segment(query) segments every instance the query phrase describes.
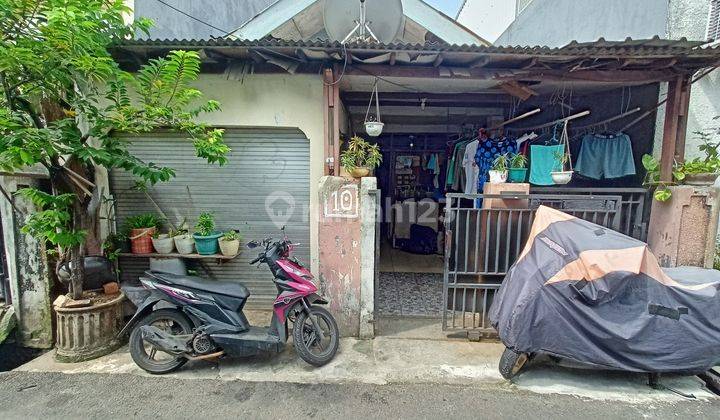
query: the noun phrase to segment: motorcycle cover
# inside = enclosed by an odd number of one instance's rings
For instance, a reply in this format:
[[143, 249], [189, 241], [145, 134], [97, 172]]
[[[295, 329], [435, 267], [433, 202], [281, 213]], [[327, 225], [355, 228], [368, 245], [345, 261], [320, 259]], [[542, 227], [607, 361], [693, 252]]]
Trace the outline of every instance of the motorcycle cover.
[[706, 371], [720, 362], [720, 271], [693, 267], [662, 269], [646, 244], [622, 234], [553, 209], [543, 206], [538, 209], [525, 247], [507, 274], [492, 304], [489, 317], [504, 344], [518, 352], [550, 354], [598, 368], [640, 372], [673, 372], [694, 374]]

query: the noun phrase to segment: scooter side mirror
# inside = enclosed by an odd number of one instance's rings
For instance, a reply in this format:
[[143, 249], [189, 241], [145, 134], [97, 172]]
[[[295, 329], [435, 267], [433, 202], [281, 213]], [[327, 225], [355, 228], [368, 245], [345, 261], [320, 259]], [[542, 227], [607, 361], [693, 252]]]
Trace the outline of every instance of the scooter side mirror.
[[252, 241], [251, 241], [246, 244], [247, 248], [252, 249], [257, 247], [260, 246], [260, 243], [254, 240]]

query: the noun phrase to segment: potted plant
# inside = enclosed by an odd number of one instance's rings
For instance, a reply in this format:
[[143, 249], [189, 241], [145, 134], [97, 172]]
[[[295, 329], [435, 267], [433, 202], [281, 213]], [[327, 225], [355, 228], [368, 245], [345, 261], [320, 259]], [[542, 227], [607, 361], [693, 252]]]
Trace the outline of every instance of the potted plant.
[[153, 249], [152, 242], [152, 236], [160, 226], [162, 221], [159, 217], [151, 213], [147, 213], [130, 217], [125, 221], [126, 229], [129, 233], [129, 238], [131, 242], [131, 252], [137, 254], [147, 254], [152, 253]]
[[509, 158], [507, 154], [503, 154], [498, 156], [493, 162], [492, 167], [489, 171], [489, 182], [492, 184], [497, 184], [506, 183], [508, 175], [508, 170]]
[[116, 260], [118, 256], [121, 252], [130, 252], [128, 244], [128, 234], [120, 232], [120, 233], [109, 234], [103, 242], [102, 245], [103, 255], [112, 261]]
[[566, 166], [570, 159], [570, 155], [565, 151], [561, 152], [556, 152], [554, 155], [556, 159], [555, 170], [551, 172], [551, 176], [554, 183], [558, 185], [562, 185], [566, 184], [570, 182], [574, 171], [572, 170], [565, 170]]
[[510, 159], [510, 166], [508, 174], [508, 181], [512, 183], [520, 183], [525, 182], [527, 175], [527, 159], [524, 155], [520, 154], [513, 154]]
[[240, 243], [241, 237], [239, 233], [234, 230], [229, 230], [221, 237], [219, 241], [219, 245], [221, 253], [225, 256], [236, 256], [239, 252]]
[[209, 212], [203, 212], [198, 218], [198, 220], [195, 226], [195, 232], [193, 235], [197, 252], [202, 255], [210, 255], [218, 253], [218, 238], [223, 234], [215, 230], [215, 223], [213, 214]]
[[152, 243], [154, 248], [157, 253], [163, 254], [167, 254], [171, 253], [174, 249], [174, 240], [169, 233], [160, 234], [157, 230], [152, 236]]
[[192, 236], [189, 232], [186, 222], [183, 222], [178, 229], [170, 232], [170, 235], [173, 239], [175, 247], [178, 253], [183, 255], [192, 254], [194, 251], [194, 246], [195, 242]]
[[347, 149], [343, 151], [340, 158], [343, 168], [355, 178], [360, 178], [368, 175], [372, 169], [376, 168], [382, 162], [382, 155], [378, 145], [369, 143], [359, 136], [355, 136], [350, 139]]
[[672, 181], [668, 182], [664, 182], [660, 180], [660, 163], [652, 156], [647, 154], [642, 157], [642, 163], [646, 171], [645, 185], [655, 187], [654, 198], [659, 201], [667, 201], [673, 196], [669, 186], [674, 185], [710, 186], [714, 184], [720, 174], [720, 155], [717, 150], [720, 146], [720, 142], [714, 143], [710, 141], [710, 136], [705, 132], [696, 132], [704, 143], [699, 146], [699, 150], [703, 152], [705, 156], [696, 158], [683, 162], [674, 162], [672, 172]]

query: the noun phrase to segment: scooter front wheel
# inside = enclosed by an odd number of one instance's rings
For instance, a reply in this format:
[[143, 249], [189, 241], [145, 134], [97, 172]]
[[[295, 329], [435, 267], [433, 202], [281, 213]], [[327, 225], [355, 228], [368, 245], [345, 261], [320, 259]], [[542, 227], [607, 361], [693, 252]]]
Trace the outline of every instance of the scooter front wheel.
[[528, 359], [528, 354], [516, 352], [510, 348], [506, 348], [501, 357], [499, 364], [499, 370], [503, 378], [507, 379], [509, 380], [518, 374], [524, 366]]
[[[297, 353], [303, 360], [312, 365], [317, 367], [325, 365], [333, 359], [337, 351], [339, 343], [339, 332], [336, 322], [331, 314], [324, 308], [316, 306], [309, 306], [309, 312], [301, 311], [297, 316], [293, 328], [293, 335], [294, 347]], [[314, 326], [313, 319], [323, 332], [322, 337], [318, 337]]]

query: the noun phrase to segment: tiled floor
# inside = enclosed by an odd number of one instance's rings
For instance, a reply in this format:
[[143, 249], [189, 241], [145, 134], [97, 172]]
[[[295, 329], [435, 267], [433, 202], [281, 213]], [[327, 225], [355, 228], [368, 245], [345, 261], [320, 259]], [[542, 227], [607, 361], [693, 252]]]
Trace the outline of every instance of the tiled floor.
[[412, 254], [392, 247], [389, 241], [382, 241], [380, 255], [379, 268], [381, 272], [421, 273], [443, 273], [443, 256], [435, 254], [429, 255]]
[[393, 316], [439, 317], [443, 314], [441, 313], [443, 286], [443, 275], [436, 273], [404, 273], [382, 272], [379, 275], [379, 292], [377, 298], [378, 308], [380, 315]]

